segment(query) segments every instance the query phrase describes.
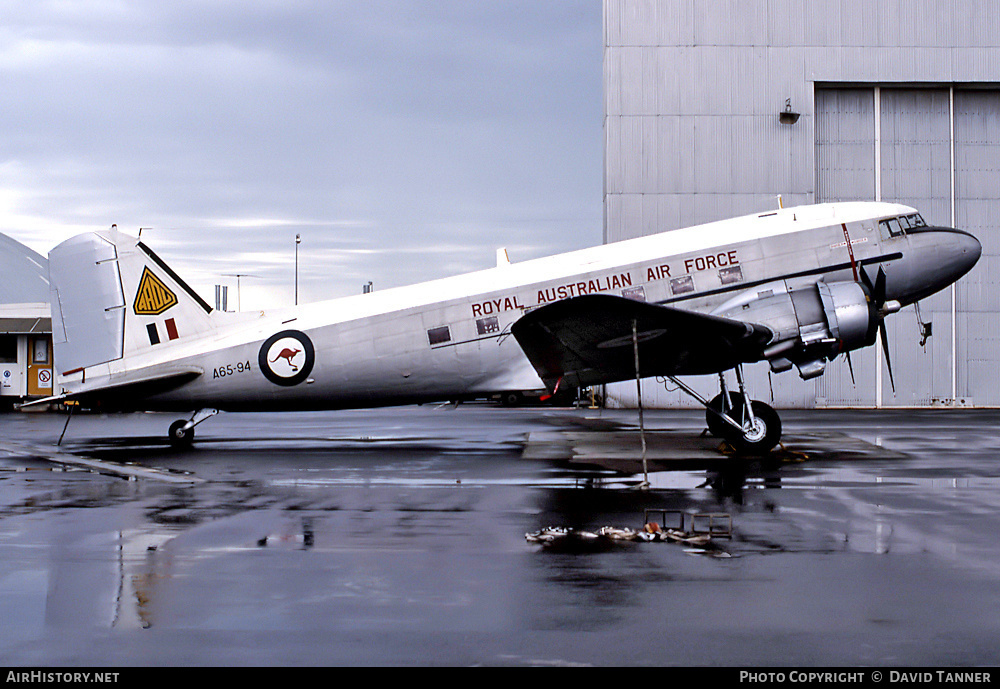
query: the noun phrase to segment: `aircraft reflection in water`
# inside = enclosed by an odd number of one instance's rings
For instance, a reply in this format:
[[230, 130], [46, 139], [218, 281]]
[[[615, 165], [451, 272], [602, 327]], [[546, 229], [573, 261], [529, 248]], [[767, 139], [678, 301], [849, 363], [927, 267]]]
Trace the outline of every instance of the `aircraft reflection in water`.
[[[496, 268], [429, 282], [289, 308], [251, 313], [221, 313], [214, 311], [142, 242], [113, 230], [83, 234], [58, 245], [49, 254], [58, 395], [43, 401], [75, 399], [113, 409], [194, 411], [192, 418], [173, 423], [168, 435], [178, 446], [192, 442], [194, 426], [221, 410], [314, 410], [396, 405], [541, 389], [555, 395], [584, 386], [665, 375], [706, 406], [710, 430], [744, 452], [769, 451], [781, 437], [780, 417], [767, 405], [751, 398], [743, 383], [742, 364], [767, 360], [775, 373], [796, 368], [804, 380], [820, 375], [829, 359], [875, 343], [886, 316], [951, 284], [975, 266], [982, 249], [975, 237], [960, 230], [928, 226], [914, 208], [889, 203], [837, 203], [786, 209], [683, 229], [520, 263], [499, 262]], [[719, 373], [721, 392], [712, 400], [703, 399], [677, 376]], [[723, 372], [734, 368], [740, 390], [727, 391]]]

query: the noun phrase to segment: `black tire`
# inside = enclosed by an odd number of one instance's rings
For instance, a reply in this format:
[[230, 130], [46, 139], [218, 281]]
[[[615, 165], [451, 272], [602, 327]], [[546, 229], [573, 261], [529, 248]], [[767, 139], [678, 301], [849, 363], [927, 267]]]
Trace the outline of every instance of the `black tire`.
[[194, 428], [192, 427], [185, 430], [184, 427], [188, 422], [182, 419], [171, 424], [168, 433], [168, 438], [171, 446], [178, 449], [187, 448], [191, 446], [193, 442], [194, 432]]
[[753, 428], [746, 429], [741, 433], [733, 429], [727, 429], [726, 439], [740, 455], [765, 455], [776, 446], [780, 439], [782, 430], [780, 418], [775, 410], [765, 403], [756, 400], [751, 402], [751, 406], [756, 422]]
[[516, 407], [521, 405], [523, 401], [523, 397], [521, 393], [517, 391], [509, 391], [501, 394], [501, 404], [506, 407]]
[[[709, 431], [713, 436], [721, 438], [727, 438], [734, 429], [715, 413], [711, 410], [714, 409], [724, 414], [723, 399], [723, 394], [719, 393], [709, 404], [711, 409], [706, 410], [706, 421]], [[731, 410], [730, 414], [735, 421], [740, 422], [742, 416], [743, 406], [743, 397], [728, 392], [730, 402], [729, 406]]]

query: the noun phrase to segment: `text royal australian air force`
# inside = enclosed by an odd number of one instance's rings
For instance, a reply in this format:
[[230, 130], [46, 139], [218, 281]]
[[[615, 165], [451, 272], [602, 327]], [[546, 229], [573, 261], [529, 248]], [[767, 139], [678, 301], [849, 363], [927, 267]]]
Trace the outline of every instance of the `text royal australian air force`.
[[[534, 281], [530, 272], [521, 273], [522, 286], [511, 286], [510, 291], [473, 299], [470, 315], [475, 318], [494, 316], [510, 311], [525, 312], [553, 301], [597, 293], [618, 293], [626, 297], [653, 302], [680, 298], [685, 299], [715, 288], [738, 285], [751, 278], [743, 272], [761, 259], [761, 240], [780, 243], [783, 236], [817, 230], [829, 230], [833, 236], [849, 225], [854, 233], [859, 232], [858, 223], [869, 220], [873, 210], [871, 204], [843, 203], [785, 209], [679, 229], [601, 246], [560, 257], [566, 259], [579, 259], [579, 263], [565, 265], [565, 277], [561, 279], [549, 273]], [[537, 265], [540, 273], [547, 273], [553, 265], [550, 258], [520, 264], [525, 271]], [[902, 207], [884, 204], [877, 209], [885, 215], [901, 212]], [[602, 263], [604, 270], [587, 271], [590, 260]], [[851, 246], [868, 240], [851, 235]]]
[[725, 248], [709, 252], [640, 266], [633, 269], [615, 271], [585, 279], [581, 278], [558, 283], [552, 286], [542, 285], [530, 290], [477, 301], [471, 305], [472, 317], [495, 315], [509, 311], [528, 309], [555, 301], [589, 294], [619, 292], [624, 296], [645, 301], [647, 297], [643, 285], [670, 281], [669, 294], [681, 294], [695, 291], [692, 275], [706, 271], [719, 270], [722, 283], [742, 281], [743, 277], [740, 267], [740, 250], [735, 248]]

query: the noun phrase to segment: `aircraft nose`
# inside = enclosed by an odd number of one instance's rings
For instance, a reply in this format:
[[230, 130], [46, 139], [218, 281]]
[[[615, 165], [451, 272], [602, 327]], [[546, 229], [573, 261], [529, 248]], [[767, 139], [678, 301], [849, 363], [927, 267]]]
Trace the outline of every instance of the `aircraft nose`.
[[969, 233], [957, 230], [955, 231], [959, 233], [959, 238], [956, 249], [956, 257], [960, 270], [959, 277], [970, 271], [978, 261], [982, 254], [982, 244], [976, 237]]
[[910, 247], [914, 252], [912, 270], [908, 275], [901, 295], [903, 303], [910, 303], [930, 295], [952, 284], [972, 269], [982, 255], [982, 246], [979, 240], [970, 233], [963, 230], [944, 227], [928, 227], [909, 230]]
[[949, 283], [956, 281], [971, 270], [978, 261], [982, 253], [982, 246], [979, 240], [969, 232], [952, 228], [934, 228], [938, 236], [936, 243], [941, 251], [941, 268]]

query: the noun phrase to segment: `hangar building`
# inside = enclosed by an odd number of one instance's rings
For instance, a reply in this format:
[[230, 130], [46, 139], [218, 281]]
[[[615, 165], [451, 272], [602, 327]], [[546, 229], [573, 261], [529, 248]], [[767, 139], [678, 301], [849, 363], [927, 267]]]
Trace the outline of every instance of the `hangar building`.
[[47, 259], [6, 235], [0, 234], [0, 264], [3, 268], [4, 279], [0, 281], [0, 410], [9, 410], [15, 402], [31, 397], [52, 395], [52, 343]]
[[[892, 200], [916, 207], [929, 223], [971, 230], [984, 246], [979, 264], [955, 286], [920, 303], [922, 320], [932, 322], [933, 336], [922, 346], [913, 306], [887, 319], [894, 392], [877, 345], [852, 354], [855, 383], [842, 356], [828, 365], [825, 375], [803, 382], [794, 371], [773, 375], [764, 363], [747, 368], [753, 396], [783, 407], [998, 406], [1000, 402], [1000, 182], [1000, 4], [929, 0], [604, 0], [604, 240], [608, 242], [776, 208], [808, 203], [847, 200]], [[651, 380], [644, 382], [643, 402], [652, 406], [690, 406], [689, 397]], [[607, 389], [609, 404], [635, 404], [635, 384], [620, 384]], [[715, 377], [690, 381], [706, 394], [718, 390]]]

